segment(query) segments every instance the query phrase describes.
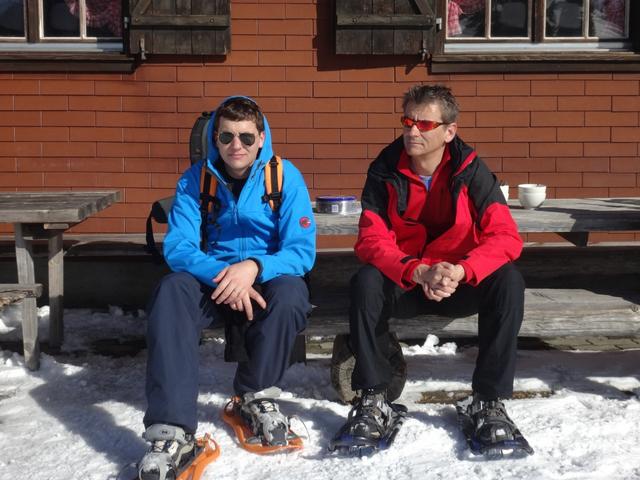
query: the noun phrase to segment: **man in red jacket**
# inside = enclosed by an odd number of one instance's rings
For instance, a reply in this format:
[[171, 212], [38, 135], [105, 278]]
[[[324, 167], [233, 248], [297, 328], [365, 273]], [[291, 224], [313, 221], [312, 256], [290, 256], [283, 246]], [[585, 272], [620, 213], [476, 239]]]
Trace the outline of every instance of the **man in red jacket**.
[[388, 435], [401, 406], [387, 402], [386, 393], [392, 374], [389, 358], [389, 321], [390, 316], [409, 317], [422, 313], [456, 316], [479, 313], [479, 352], [472, 382], [473, 396], [458, 410], [473, 419], [477, 437], [496, 443], [512, 437], [517, 430], [500, 400], [512, 396], [518, 333], [523, 318], [524, 280], [512, 263], [521, 254], [522, 242], [496, 178], [473, 150], [457, 136], [458, 105], [447, 86], [413, 86], [403, 98], [402, 136], [386, 147], [370, 166], [362, 195], [362, 212], [355, 252], [364, 265], [351, 281], [350, 340], [356, 361], [352, 377], [352, 388], [360, 394], [346, 424], [334, 439], [334, 447], [350, 445], [375, 446]]

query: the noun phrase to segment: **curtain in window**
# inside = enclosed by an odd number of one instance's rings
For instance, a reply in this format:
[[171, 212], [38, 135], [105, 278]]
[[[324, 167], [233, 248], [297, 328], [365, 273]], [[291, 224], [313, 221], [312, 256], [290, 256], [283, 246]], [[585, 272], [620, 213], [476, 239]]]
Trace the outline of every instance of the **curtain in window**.
[[[117, 0], [86, 0], [86, 19], [88, 30], [87, 34], [92, 35], [91, 29], [110, 32], [108, 36], [122, 37], [121, 1]], [[79, 4], [78, 0], [64, 0], [69, 9], [70, 13], [77, 17], [79, 14]], [[100, 36], [105, 36], [104, 33]]]
[[459, 36], [463, 34], [463, 27], [461, 24], [460, 17], [466, 15], [472, 15], [484, 10], [485, 6], [485, 0], [449, 0], [448, 4], [447, 27], [449, 36]]

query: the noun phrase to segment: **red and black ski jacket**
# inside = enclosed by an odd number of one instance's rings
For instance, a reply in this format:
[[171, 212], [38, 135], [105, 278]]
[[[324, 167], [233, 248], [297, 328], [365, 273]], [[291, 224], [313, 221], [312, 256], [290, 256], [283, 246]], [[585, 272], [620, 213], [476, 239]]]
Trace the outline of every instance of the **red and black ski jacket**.
[[518, 258], [522, 249], [522, 240], [500, 189], [498, 180], [472, 148], [456, 136], [448, 145], [442, 161], [433, 176], [429, 192], [420, 177], [411, 171], [402, 136], [383, 149], [377, 158], [370, 165], [362, 195], [362, 210], [355, 253], [362, 262], [371, 264], [400, 286], [408, 290], [416, 285], [411, 279], [415, 269], [420, 263], [431, 265], [443, 261], [462, 265], [465, 271], [465, 282], [475, 285], [503, 265]]

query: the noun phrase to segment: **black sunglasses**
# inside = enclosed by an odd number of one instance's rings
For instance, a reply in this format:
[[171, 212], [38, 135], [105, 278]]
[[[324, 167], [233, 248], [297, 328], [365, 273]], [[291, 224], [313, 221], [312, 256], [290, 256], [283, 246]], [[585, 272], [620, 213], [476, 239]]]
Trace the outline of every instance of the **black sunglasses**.
[[[256, 140], [256, 136], [252, 133], [245, 132], [237, 134], [242, 144], [249, 147], [253, 145]], [[225, 131], [217, 134], [217, 138], [223, 145], [227, 145], [231, 143], [236, 136], [234, 133]]]

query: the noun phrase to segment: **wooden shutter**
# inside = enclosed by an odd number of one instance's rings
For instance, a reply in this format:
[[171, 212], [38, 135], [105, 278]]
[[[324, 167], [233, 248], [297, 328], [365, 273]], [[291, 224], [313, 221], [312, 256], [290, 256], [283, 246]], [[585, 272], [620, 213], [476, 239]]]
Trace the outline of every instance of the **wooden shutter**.
[[435, 37], [435, 15], [434, 0], [336, 0], [336, 54], [427, 54], [432, 51]]
[[129, 0], [129, 15], [127, 23], [128, 29], [129, 53], [134, 54], [172, 54], [195, 55], [219, 55], [228, 53], [230, 46], [230, 19], [229, 0]]

